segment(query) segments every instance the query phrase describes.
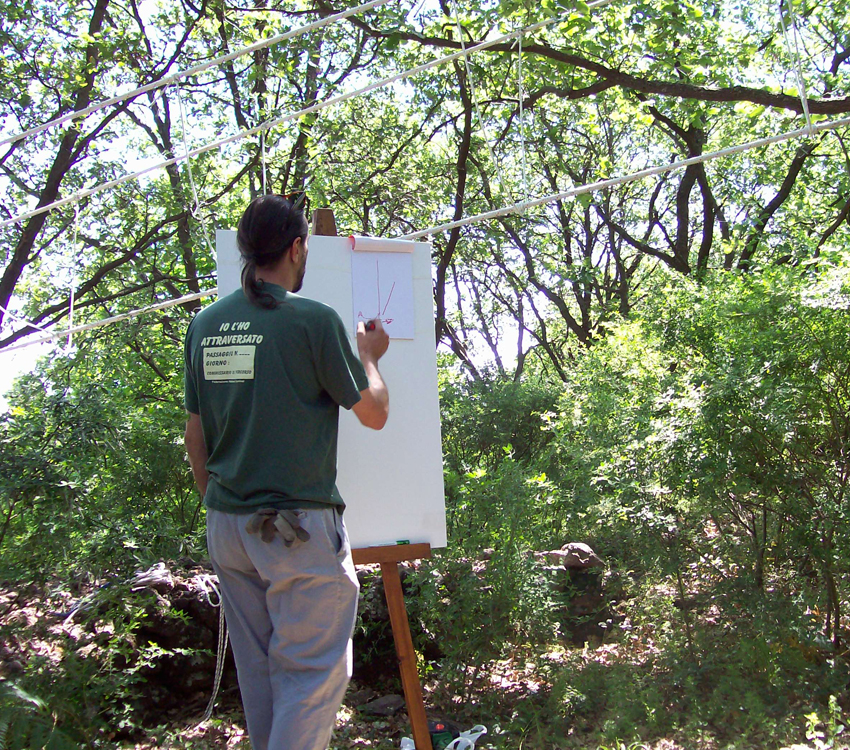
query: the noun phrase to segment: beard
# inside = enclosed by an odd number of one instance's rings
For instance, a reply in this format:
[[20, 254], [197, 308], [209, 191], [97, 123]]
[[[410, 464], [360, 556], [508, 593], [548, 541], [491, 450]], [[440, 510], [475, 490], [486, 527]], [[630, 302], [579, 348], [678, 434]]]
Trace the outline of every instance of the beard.
[[292, 290], [293, 293], [298, 293], [301, 289], [303, 285], [303, 281], [306, 270], [306, 255], [299, 269], [298, 270], [298, 274], [296, 282]]

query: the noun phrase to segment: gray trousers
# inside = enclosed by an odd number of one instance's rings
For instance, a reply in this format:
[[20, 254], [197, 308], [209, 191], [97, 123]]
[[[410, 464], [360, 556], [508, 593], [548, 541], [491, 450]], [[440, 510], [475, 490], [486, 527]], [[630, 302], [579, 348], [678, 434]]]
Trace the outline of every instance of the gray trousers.
[[250, 517], [207, 509], [207, 538], [211, 561], [219, 579], [252, 750], [326, 750], [330, 740], [335, 718], [351, 675], [352, 663], [351, 638], [355, 622], [359, 587], [341, 514], [332, 508], [318, 510], [297, 511], [303, 527], [310, 533], [310, 540], [286, 547], [278, 534], [271, 543], [264, 543], [258, 535], [248, 534], [244, 527]]

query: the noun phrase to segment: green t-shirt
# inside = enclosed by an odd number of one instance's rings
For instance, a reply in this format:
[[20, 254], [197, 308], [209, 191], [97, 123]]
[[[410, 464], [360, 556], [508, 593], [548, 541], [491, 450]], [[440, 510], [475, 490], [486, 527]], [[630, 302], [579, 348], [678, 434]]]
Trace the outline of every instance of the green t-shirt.
[[250, 513], [259, 507], [304, 508], [343, 503], [335, 484], [339, 405], [349, 409], [360, 400], [359, 392], [369, 386], [365, 370], [353, 352], [340, 317], [327, 305], [295, 295], [274, 284], [264, 285], [280, 304], [273, 310], [251, 304], [240, 289], [199, 312], [189, 326], [185, 342], [185, 404], [187, 411], [200, 415], [208, 459], [209, 482], [205, 498], [207, 507], [230, 513]]

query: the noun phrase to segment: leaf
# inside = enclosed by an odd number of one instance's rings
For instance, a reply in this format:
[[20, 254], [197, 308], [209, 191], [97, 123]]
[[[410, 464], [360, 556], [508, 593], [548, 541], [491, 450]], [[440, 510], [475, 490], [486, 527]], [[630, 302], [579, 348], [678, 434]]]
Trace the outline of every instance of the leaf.
[[394, 50], [398, 48], [403, 39], [400, 33], [391, 33], [386, 37], [384, 42], [385, 46], [388, 50]]
[[47, 708], [46, 703], [41, 699], [36, 696], [29, 693], [21, 688], [15, 683], [3, 682], [0, 686], [0, 696], [5, 693], [8, 696], [16, 699], [22, 702], [30, 704], [36, 708], [43, 710]]

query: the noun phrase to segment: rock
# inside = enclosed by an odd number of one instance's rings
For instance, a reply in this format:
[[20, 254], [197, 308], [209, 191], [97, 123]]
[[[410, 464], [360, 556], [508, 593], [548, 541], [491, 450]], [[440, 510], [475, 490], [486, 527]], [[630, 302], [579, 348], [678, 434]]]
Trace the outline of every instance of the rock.
[[604, 567], [604, 563], [587, 544], [574, 542], [565, 544], [561, 549], [538, 552], [534, 553], [535, 558], [542, 563], [572, 569], [585, 569], [595, 567]]
[[608, 594], [605, 589], [604, 563], [587, 544], [579, 543], [567, 543], [561, 549], [535, 553], [535, 557], [542, 566], [559, 606], [558, 619], [563, 637], [573, 645], [580, 646], [590, 642], [601, 642], [612, 616]]
[[376, 695], [375, 691], [368, 687], [364, 687], [363, 689], [351, 690], [346, 694], [345, 701], [350, 706], [359, 707], [367, 703], [374, 698]]
[[145, 571], [136, 573], [129, 583], [130, 583], [131, 592], [149, 588], [161, 594], [171, 591], [174, 586], [174, 580], [170, 571], [163, 561], [162, 561]]
[[360, 707], [359, 710], [365, 713], [380, 716], [392, 716], [405, 706], [404, 698], [398, 695], [391, 694], [383, 696]]
[[589, 642], [600, 643], [607, 627], [604, 623], [612, 617], [604, 588], [603, 577], [600, 570], [566, 567], [563, 574], [562, 590], [565, 595], [565, 604], [564, 617], [561, 622], [563, 630], [567, 638], [573, 645], [581, 646]]
[[534, 552], [534, 557], [538, 562], [558, 567], [563, 567], [563, 560], [566, 554], [560, 550], [555, 550]]
[[604, 563], [587, 544], [574, 542], [562, 545], [561, 552], [565, 553], [563, 559], [563, 563], [564, 567], [569, 568], [584, 569], [596, 567], [604, 567]]

